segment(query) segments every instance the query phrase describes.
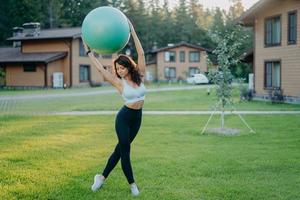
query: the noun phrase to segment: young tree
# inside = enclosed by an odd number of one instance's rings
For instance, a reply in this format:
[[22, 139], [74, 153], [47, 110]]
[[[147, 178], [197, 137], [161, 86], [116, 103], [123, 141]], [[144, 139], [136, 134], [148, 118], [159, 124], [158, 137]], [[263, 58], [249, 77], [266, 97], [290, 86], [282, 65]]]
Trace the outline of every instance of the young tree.
[[219, 67], [217, 71], [209, 73], [212, 80], [216, 85], [216, 91], [218, 102], [220, 106], [221, 112], [221, 128], [224, 129], [224, 117], [225, 107], [228, 103], [232, 103], [232, 81], [233, 77], [229, 68], [239, 63], [239, 49], [242, 44], [243, 40], [244, 40], [248, 37], [246, 36], [241, 37], [239, 33], [243, 30], [241, 26], [237, 26], [230, 31], [225, 32], [225, 36], [221, 37], [217, 34], [213, 34], [212, 37], [218, 44], [216, 48], [213, 52], [216, 56]]

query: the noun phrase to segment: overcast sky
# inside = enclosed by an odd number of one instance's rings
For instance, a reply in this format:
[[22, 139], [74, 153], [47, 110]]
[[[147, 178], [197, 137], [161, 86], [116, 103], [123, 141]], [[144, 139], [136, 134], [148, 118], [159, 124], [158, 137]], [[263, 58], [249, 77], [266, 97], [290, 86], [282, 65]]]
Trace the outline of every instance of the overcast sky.
[[[223, 9], [228, 10], [228, 9], [232, 3], [231, 4], [229, 0], [199, 0], [200, 3], [206, 8], [212, 8], [219, 7]], [[250, 8], [251, 6], [255, 4], [258, 0], [242, 0], [242, 3], [246, 9]], [[178, 3], [178, 0], [169, 0], [170, 6], [173, 7]]]

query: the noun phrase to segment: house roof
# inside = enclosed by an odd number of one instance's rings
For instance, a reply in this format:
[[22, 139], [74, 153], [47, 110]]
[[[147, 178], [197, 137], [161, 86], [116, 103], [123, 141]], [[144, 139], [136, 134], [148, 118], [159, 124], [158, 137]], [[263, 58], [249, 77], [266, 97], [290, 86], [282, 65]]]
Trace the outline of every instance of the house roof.
[[200, 46], [192, 44], [185, 42], [181, 42], [176, 44], [175, 44], [171, 46], [164, 47], [156, 49], [151, 51], [151, 53], [155, 53], [159, 52], [164, 51], [175, 48], [182, 46], [184, 46], [200, 50], [201, 51], [211, 51]]
[[252, 26], [254, 22], [255, 18], [256, 15], [260, 12], [267, 8], [269, 6], [273, 4], [274, 4], [275, 1], [281, 1], [279, 0], [260, 0], [256, 3], [242, 14], [236, 21], [239, 23], [241, 23], [246, 26]]
[[46, 64], [64, 57], [67, 55], [67, 52], [57, 52], [37, 53], [22, 53], [20, 48], [4, 47], [6, 48], [0, 48], [0, 62], [1, 64], [14, 63], [44, 63]]
[[77, 38], [81, 36], [81, 27], [73, 27], [71, 28], [66, 28], [48, 29], [44, 29], [40, 30], [40, 34], [37, 36], [19, 36], [11, 37], [6, 40], [10, 41], [14, 41], [31, 40], [52, 39], [74, 38]]

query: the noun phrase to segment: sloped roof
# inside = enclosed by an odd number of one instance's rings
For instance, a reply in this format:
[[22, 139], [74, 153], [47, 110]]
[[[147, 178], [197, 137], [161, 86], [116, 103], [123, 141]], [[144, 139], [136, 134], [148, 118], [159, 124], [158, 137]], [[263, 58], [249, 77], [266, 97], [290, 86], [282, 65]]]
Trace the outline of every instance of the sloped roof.
[[42, 29], [40, 30], [40, 34], [37, 36], [26, 36], [28, 37], [23, 36], [19, 36], [11, 37], [6, 40], [10, 41], [14, 41], [31, 40], [52, 39], [72, 38], [77, 38], [81, 36], [81, 27], [73, 27], [71, 28], [66, 28], [48, 29]]
[[241, 23], [246, 26], [252, 26], [255, 19], [255, 16], [260, 12], [269, 7], [269, 6], [275, 4], [273, 3], [281, 0], [260, 0], [256, 3], [242, 14], [236, 21], [239, 23]]
[[174, 46], [169, 46], [156, 49], [151, 51], [151, 53], [155, 53], [159, 52], [164, 51], [175, 48], [182, 46], [190, 47], [196, 49], [200, 50], [201, 51], [206, 51], [210, 52], [211, 51], [200, 46], [192, 44], [185, 42], [181, 42], [179, 43], [172, 45]]
[[5, 63], [32, 63], [30, 62], [37, 63], [48, 63], [62, 58], [66, 56], [67, 54], [67, 52], [57, 52], [37, 53], [22, 53], [20, 48], [4, 47], [5, 48], [0, 48], [0, 63], [4, 64]]

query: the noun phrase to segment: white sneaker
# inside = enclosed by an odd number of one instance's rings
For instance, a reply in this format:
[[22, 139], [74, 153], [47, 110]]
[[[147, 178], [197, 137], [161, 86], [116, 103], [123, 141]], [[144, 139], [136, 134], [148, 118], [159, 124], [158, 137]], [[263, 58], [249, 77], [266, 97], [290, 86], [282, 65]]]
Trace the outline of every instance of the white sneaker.
[[103, 185], [104, 181], [101, 177], [101, 175], [97, 174], [96, 174], [94, 178], [94, 182], [92, 186], [91, 187], [92, 191], [96, 192], [94, 191], [96, 191]]
[[136, 184], [135, 183], [131, 184], [130, 188], [131, 186], [131, 192], [133, 196], [135, 196], [139, 195], [139, 191]]

